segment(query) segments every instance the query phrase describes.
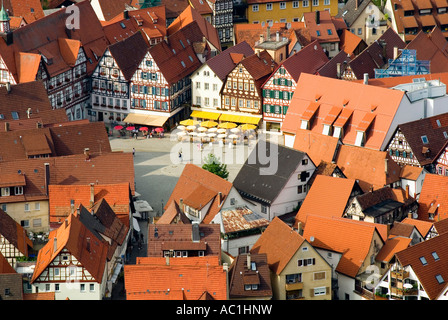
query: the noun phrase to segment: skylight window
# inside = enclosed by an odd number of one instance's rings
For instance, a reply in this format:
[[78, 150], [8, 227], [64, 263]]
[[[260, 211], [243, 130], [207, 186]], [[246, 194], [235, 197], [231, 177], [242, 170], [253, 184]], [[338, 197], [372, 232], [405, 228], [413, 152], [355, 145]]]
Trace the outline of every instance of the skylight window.
[[427, 265], [427, 262], [425, 258], [423, 257], [421, 257], [419, 258], [423, 265]]
[[433, 257], [436, 261], [439, 260], [439, 257], [437, 253], [436, 252], [432, 252], [432, 255]]
[[184, 62], [185, 61], [181, 61], [181, 65], [185, 68], [186, 66]]
[[316, 31], [317, 35], [318, 36], [322, 35], [321, 34], [319, 30]]
[[19, 118], [18, 112], [15, 111], [11, 112], [11, 113], [14, 120], [18, 120]]
[[328, 35], [332, 35], [332, 30], [331, 29], [327, 29], [327, 31]]
[[429, 142], [429, 141], [426, 135], [422, 136], [421, 137], [422, 141], [424, 144], [428, 144]]
[[435, 276], [437, 277], [436, 278], [439, 284], [445, 283], [444, 282], [444, 281], [443, 277], [439, 274]]
[[437, 119], [436, 122], [439, 128], [440, 126], [441, 128], [441, 123], [439, 119]]

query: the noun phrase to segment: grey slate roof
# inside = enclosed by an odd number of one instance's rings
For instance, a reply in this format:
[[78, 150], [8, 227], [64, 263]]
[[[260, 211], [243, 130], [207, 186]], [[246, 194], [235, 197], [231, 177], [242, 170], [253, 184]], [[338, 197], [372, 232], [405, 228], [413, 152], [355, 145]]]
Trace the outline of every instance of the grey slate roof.
[[[300, 164], [306, 153], [294, 149], [260, 140], [247, 159], [234, 180], [233, 185], [242, 196], [249, 199], [269, 205], [274, 201], [285, 185], [292, 174]], [[277, 155], [271, 153], [277, 152]]]
[[[349, 28], [351, 27], [351, 26], [357, 19], [369, 4], [374, 4], [369, 0], [348, 0], [346, 3], [338, 13], [335, 18], [343, 18]], [[358, 1], [358, 8], [356, 8], [356, 4]]]

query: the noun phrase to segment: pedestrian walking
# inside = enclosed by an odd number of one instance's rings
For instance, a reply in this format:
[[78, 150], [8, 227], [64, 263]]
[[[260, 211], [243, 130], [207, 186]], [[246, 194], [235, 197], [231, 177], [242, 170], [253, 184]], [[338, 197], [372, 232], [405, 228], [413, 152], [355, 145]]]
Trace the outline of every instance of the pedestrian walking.
[[133, 148], [132, 151], [133, 156], [135, 156], [135, 148]]
[[179, 160], [181, 163], [182, 161], [182, 150], [180, 150], [178, 154]]

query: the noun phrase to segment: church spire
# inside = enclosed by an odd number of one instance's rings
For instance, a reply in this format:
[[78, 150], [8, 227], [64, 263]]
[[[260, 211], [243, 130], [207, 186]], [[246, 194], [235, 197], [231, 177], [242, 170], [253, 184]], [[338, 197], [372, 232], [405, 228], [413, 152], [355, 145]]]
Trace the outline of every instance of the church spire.
[[5, 33], [9, 32], [10, 30], [10, 20], [9, 16], [7, 12], [4, 8], [3, 0], [2, 0], [2, 4], [0, 12], [0, 32]]

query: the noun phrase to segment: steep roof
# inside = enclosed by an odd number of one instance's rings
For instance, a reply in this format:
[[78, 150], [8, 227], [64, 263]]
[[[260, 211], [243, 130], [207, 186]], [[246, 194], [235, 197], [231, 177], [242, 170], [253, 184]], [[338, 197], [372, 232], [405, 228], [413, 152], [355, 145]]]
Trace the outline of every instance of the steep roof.
[[123, 74], [124, 78], [129, 81], [132, 77], [138, 68], [141, 62], [145, 56], [148, 51], [149, 47], [143, 36], [140, 31], [121, 41], [113, 44], [108, 47], [111, 54], [120, 70]]
[[[448, 210], [448, 195], [445, 191], [448, 187], [448, 177], [435, 174], [426, 174], [422, 187], [421, 192], [419, 198], [418, 219], [421, 220], [431, 222], [442, 220], [447, 218]], [[429, 219], [429, 214], [434, 214], [434, 219]]]
[[294, 142], [293, 148], [301, 151], [306, 153], [317, 166], [321, 161], [332, 162], [336, 155], [340, 142], [338, 138], [322, 134], [322, 133], [307, 130], [298, 128], [296, 132]]
[[266, 254], [269, 267], [273, 273], [277, 275], [281, 274], [299, 248], [306, 240], [298, 233], [277, 217], [275, 217], [253, 246], [250, 252], [252, 254]]
[[0, 251], [0, 275], [5, 274], [15, 274], [17, 273], [13, 267], [11, 265], [6, 259]]
[[253, 48], [258, 42], [260, 38], [260, 35], [263, 35], [265, 40], [268, 40], [278, 32], [279, 32], [280, 37], [284, 37], [288, 38], [294, 33], [298, 30], [305, 31], [304, 22], [291, 22], [289, 26], [287, 23], [273, 23], [269, 30], [270, 34], [268, 37], [267, 31], [268, 27], [266, 23], [266, 25], [259, 24], [239, 23], [234, 25], [235, 43], [239, 43], [245, 41]]
[[[229, 272], [229, 298], [232, 299], [252, 297], [254, 298], [259, 297], [263, 297], [272, 298], [272, 289], [268, 263], [267, 262], [267, 254], [241, 254], [237, 256], [233, 262]], [[257, 290], [245, 290], [245, 284], [254, 284], [258, 285]], [[246, 265], [249, 263], [255, 263], [255, 268], [249, 267]]]
[[247, 42], [243, 41], [243, 42], [237, 44], [225, 50], [214, 57], [213, 57], [205, 62], [215, 73], [223, 82], [229, 73], [231, 72], [239, 61], [237, 59], [237, 62], [232, 59], [232, 54], [238, 53], [243, 55], [243, 58], [248, 57], [254, 54], [253, 50]]
[[431, 222], [421, 220], [417, 219], [413, 219], [408, 217], [403, 220], [402, 219], [402, 223], [410, 224], [415, 226], [420, 233], [424, 238], [426, 237], [433, 226], [433, 223]]
[[364, 11], [366, 7], [370, 4], [374, 4], [369, 0], [348, 0], [344, 5], [338, 12], [338, 13], [335, 17], [339, 18], [343, 18], [349, 29], [352, 25]]
[[[136, 265], [124, 265], [124, 281], [127, 300], [202, 300], [206, 295], [208, 299], [215, 300], [227, 300], [227, 293], [226, 272], [216, 259], [210, 259], [206, 257], [191, 257], [174, 259], [170, 258], [168, 266], [165, 258], [156, 258], [148, 257], [143, 259]], [[175, 262], [177, 259], [179, 263]]]
[[22, 254], [27, 257], [29, 253], [33, 246], [32, 241], [28, 237], [25, 229], [18, 223], [7, 214], [7, 213], [0, 209], [0, 234]]
[[221, 250], [220, 229], [220, 224], [194, 224], [151, 224], [148, 228], [148, 238], [147, 253], [148, 257], [164, 257], [164, 251], [175, 250], [173, 251], [184, 250], [199, 250], [204, 251], [204, 256], [220, 255]]
[[296, 83], [299, 78], [301, 73], [305, 73], [314, 74], [325, 64], [329, 61], [323, 49], [317, 40], [315, 40], [304, 47], [299, 51], [289, 57], [280, 64], [285, 68], [294, 80]]
[[342, 217], [350, 199], [357, 190], [356, 180], [352, 179], [339, 178], [330, 176], [317, 175], [307, 195], [295, 217], [295, 225], [299, 222], [305, 225], [308, 215], [318, 215], [330, 217]]
[[217, 29], [214, 28], [212, 24], [205, 19], [196, 9], [189, 5], [167, 28], [167, 34], [170, 35], [180, 30], [189, 24], [195, 21], [198, 25], [200, 30], [200, 34], [208, 40], [213, 46], [216, 50], [221, 51], [221, 45]]
[[396, 253], [405, 249], [409, 247], [411, 244], [412, 239], [411, 238], [401, 237], [396, 237], [388, 239], [387, 239], [384, 245], [380, 250], [377, 255], [376, 254], [375, 260], [381, 262], [389, 263]]
[[3, 0], [4, 7], [7, 11], [10, 16], [23, 17], [28, 25], [29, 24], [35, 21], [44, 17], [45, 16], [40, 0]]
[[222, 223], [223, 232], [229, 234], [238, 232], [264, 228], [269, 225], [269, 221], [247, 207], [232, 207], [230, 208], [225, 208], [220, 211], [221, 215]]
[[[448, 253], [448, 234], [446, 233], [419, 243], [405, 249], [395, 254], [397, 259], [403, 267], [410, 266], [417, 277], [424, 290], [428, 295], [429, 299], [434, 300], [446, 291], [448, 275], [447, 269]], [[426, 263], [421, 262], [423, 258]]]
[[402, 169], [392, 160], [387, 152], [372, 150], [366, 148], [346, 145], [341, 145], [340, 147], [335, 162], [347, 178], [359, 180], [359, 184], [365, 193], [372, 187], [374, 189], [378, 189], [398, 181], [400, 180], [399, 175]]
[[334, 42], [339, 42], [339, 37], [333, 20], [331, 16], [329, 11], [323, 10], [324, 11], [303, 12], [303, 18], [306, 27], [310, 32], [312, 40], [317, 40], [321, 43]]
[[[271, 204], [282, 190], [291, 176], [300, 164], [302, 160], [306, 155], [304, 152], [273, 143], [260, 140], [250, 154], [238, 173], [233, 182], [234, 187], [239, 191], [242, 196], [254, 200], [260, 201], [267, 204]], [[265, 163], [267, 155], [271, 155], [271, 163]], [[278, 157], [272, 157], [272, 156], [277, 151]]]
[[98, 238], [83, 224], [78, 216], [74, 215], [70, 215], [67, 220], [67, 224], [63, 224], [51, 234], [52, 236], [44, 247], [39, 250], [35, 270], [31, 279], [31, 283], [35, 282], [40, 275], [48, 266], [60, 253], [62, 249], [66, 248], [81, 264], [92, 276], [96, 282], [101, 283], [106, 265], [106, 259], [109, 245], [105, 240]]
[[[282, 126], [283, 132], [294, 133], [300, 126], [302, 119], [310, 121], [310, 130], [316, 132], [323, 132], [324, 124], [336, 127], [342, 127], [343, 134], [341, 138], [342, 144], [355, 145], [357, 131], [369, 131], [364, 146], [366, 148], [380, 150], [385, 143], [387, 133], [404, 96], [404, 92], [361, 84], [343, 80], [302, 73], [300, 77]], [[369, 122], [365, 122], [366, 116], [370, 117]], [[313, 111], [309, 115], [307, 111]]]
[[[309, 241], [313, 247], [341, 253], [342, 255], [335, 270], [338, 272], [353, 278], [360, 272], [363, 264], [368, 257], [369, 251], [374, 240], [374, 235], [378, 232], [374, 224], [366, 222], [337, 217], [332, 217], [309, 215], [306, 221], [306, 227], [304, 231], [303, 237]], [[365, 262], [370, 264], [370, 261]]]
[[[350, 62], [352, 58], [352, 56], [348, 54], [343, 50], [342, 50], [338, 53], [319, 69], [317, 72], [318, 75], [338, 79], [336, 78], [340, 78], [345, 68]], [[338, 70], [338, 64], [340, 64], [341, 68], [339, 72]]]

